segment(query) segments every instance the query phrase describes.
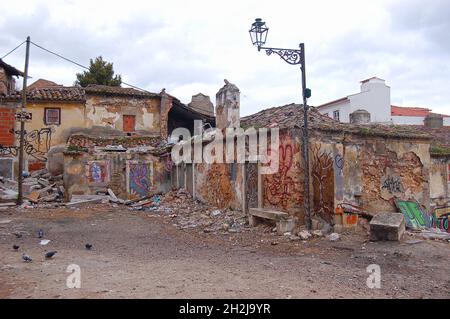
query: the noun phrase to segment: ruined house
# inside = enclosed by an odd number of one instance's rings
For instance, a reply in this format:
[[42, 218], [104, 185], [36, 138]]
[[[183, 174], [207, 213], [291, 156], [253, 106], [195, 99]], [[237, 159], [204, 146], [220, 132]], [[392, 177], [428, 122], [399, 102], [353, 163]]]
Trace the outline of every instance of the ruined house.
[[[432, 164], [430, 153], [431, 136], [404, 126], [341, 124], [312, 108], [309, 113], [310, 133], [310, 190], [314, 225], [335, 224], [351, 227], [356, 225], [359, 216], [354, 212], [361, 210], [374, 214], [381, 211], [393, 212], [397, 210], [394, 201], [397, 198], [416, 200], [428, 210], [430, 209], [430, 171]], [[304, 220], [304, 166], [302, 154], [302, 137], [303, 109], [301, 105], [292, 104], [267, 109], [250, 116], [239, 118], [239, 90], [233, 85], [227, 83], [217, 94], [216, 114], [217, 128], [224, 130], [228, 127], [245, 129], [244, 136], [249, 128], [279, 128], [279, 150], [268, 150], [278, 155], [279, 167], [278, 172], [271, 174], [261, 174], [262, 162], [246, 158], [245, 162], [216, 162], [212, 163], [183, 161], [174, 168], [174, 186], [187, 188], [195, 198], [218, 207], [243, 210], [248, 212], [250, 208], [287, 213], [301, 224]], [[248, 154], [248, 135], [245, 145]], [[207, 143], [203, 141], [203, 153]]]
[[171, 187], [171, 180], [172, 164], [170, 156], [170, 143], [167, 138], [176, 127], [186, 127], [190, 132], [194, 132], [194, 120], [214, 126], [214, 118], [198, 111], [183, 104], [179, 100], [163, 91], [158, 94], [138, 91], [133, 89], [92, 85], [84, 89], [86, 98], [85, 107], [86, 129], [72, 128], [63, 151], [64, 163], [64, 181], [67, 199], [76, 194], [95, 194], [99, 192], [105, 192], [109, 187], [119, 198], [126, 199], [142, 198], [155, 193], [168, 191]]
[[[62, 173], [62, 152], [72, 134], [85, 134], [89, 136], [100, 136], [143, 135], [167, 137], [176, 126], [185, 126], [193, 128], [193, 120], [195, 119], [214, 124], [214, 118], [191, 109], [172, 96], [164, 92], [157, 94], [131, 88], [113, 87], [98, 85], [90, 85], [86, 88], [78, 87], [65, 87], [46, 80], [38, 80], [27, 89], [27, 111], [32, 114], [32, 119], [24, 125], [27, 131], [25, 148], [27, 168], [30, 172], [47, 166], [52, 173], [57, 174]], [[15, 124], [15, 134], [13, 120], [8, 120], [7, 134], [8, 140], [1, 144], [8, 147], [2, 151], [3, 156], [10, 155], [14, 157], [17, 153], [18, 135], [18, 123]], [[12, 91], [0, 96], [0, 107], [4, 108], [12, 119], [14, 112], [21, 106], [21, 92]], [[48, 161], [49, 157], [57, 159]]]

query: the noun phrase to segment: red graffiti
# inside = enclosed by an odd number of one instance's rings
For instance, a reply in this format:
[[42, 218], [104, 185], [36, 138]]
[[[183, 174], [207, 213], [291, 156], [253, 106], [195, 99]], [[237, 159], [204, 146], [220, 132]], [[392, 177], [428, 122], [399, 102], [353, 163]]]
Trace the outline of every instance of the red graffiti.
[[279, 145], [279, 171], [274, 174], [266, 176], [265, 181], [265, 198], [271, 205], [280, 206], [284, 209], [288, 208], [290, 201], [299, 204], [302, 202], [302, 193], [300, 189], [298, 181], [294, 180], [288, 173], [293, 169], [293, 146], [288, 142], [286, 145]]

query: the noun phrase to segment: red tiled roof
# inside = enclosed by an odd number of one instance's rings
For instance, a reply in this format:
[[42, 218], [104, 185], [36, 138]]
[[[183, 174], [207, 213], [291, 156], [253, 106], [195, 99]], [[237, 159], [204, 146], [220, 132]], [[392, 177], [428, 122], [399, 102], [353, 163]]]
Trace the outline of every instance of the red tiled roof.
[[424, 117], [428, 115], [433, 114], [441, 115], [445, 117], [450, 117], [450, 115], [439, 114], [431, 112], [431, 109], [420, 107], [403, 107], [391, 105], [391, 115], [394, 116], [405, 116], [420, 117]]
[[39, 89], [53, 87], [62, 87], [62, 85], [60, 85], [54, 82], [48, 80], [42, 79], [38, 79], [38, 80], [34, 82], [27, 87], [28, 90], [35, 89]]
[[[379, 124], [375, 123], [362, 125], [345, 123], [338, 122], [326, 115], [321, 114], [317, 109], [312, 107], [308, 112], [309, 129], [313, 130], [317, 130], [338, 133], [350, 133], [365, 136], [378, 136], [398, 138], [406, 138], [431, 139], [430, 135], [420, 132], [408, 126], [395, 126]], [[303, 127], [303, 105], [293, 104], [288, 105], [266, 109], [252, 115], [240, 118], [241, 127], [245, 129], [252, 127], [256, 128], [267, 127], [277, 127], [281, 129]]]
[[93, 94], [116, 95], [120, 95], [138, 97], [155, 97], [160, 96], [159, 94], [143, 91], [137, 90], [133, 88], [126, 88], [114, 86], [98, 85], [91, 84], [84, 88], [85, 92], [89, 94]]
[[[85, 97], [84, 90], [79, 87], [49, 87], [47, 88], [27, 90], [27, 100], [40, 102], [47, 101], [56, 101], [79, 102], [85, 102]], [[12, 101], [16, 101], [21, 99], [21, 91], [15, 91], [15, 92], [5, 96], [0, 96], [0, 100]]]

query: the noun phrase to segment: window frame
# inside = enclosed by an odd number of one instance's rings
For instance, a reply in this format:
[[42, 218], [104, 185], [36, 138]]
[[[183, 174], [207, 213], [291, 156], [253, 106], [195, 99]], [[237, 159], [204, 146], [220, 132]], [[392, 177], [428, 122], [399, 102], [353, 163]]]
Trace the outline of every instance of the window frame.
[[340, 121], [340, 110], [334, 110], [333, 113], [333, 119], [339, 121]]
[[[57, 107], [45, 107], [44, 110], [44, 124], [47, 125], [61, 125], [61, 108]], [[53, 123], [55, 122], [50, 123], [48, 122], [47, 115], [47, 111], [49, 111], [50, 110], [57, 110], [58, 112], [58, 123]]]

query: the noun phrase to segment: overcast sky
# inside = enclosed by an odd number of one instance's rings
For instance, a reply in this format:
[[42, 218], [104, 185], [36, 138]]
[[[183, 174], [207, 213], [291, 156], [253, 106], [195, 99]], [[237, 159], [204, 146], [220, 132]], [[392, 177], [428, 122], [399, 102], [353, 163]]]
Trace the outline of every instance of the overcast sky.
[[[264, 108], [301, 101], [300, 72], [298, 67], [289, 65], [276, 56], [267, 56], [251, 45], [248, 29], [256, 17], [262, 18], [269, 27], [267, 46], [297, 48], [300, 42], [304, 42], [306, 47], [307, 86], [312, 89], [311, 105], [318, 105], [359, 91], [359, 81], [374, 76], [382, 77], [391, 88], [391, 101], [394, 105], [431, 107], [435, 112], [450, 113], [450, 0], [344, 1], [299, 1], [232, 0], [222, 1], [173, 0], [155, 1], [14, 1], [0, 0], [0, 58], [30, 35], [32, 41], [85, 65], [89, 65], [89, 59], [101, 55], [108, 61], [113, 62], [116, 73], [121, 74], [124, 81], [157, 93], [163, 88], [186, 104], [199, 91], [210, 96], [215, 105], [215, 94], [226, 79], [238, 86], [241, 91], [241, 115], [248, 115]], [[44, 78], [65, 85], [72, 85], [79, 68], [44, 52], [32, 45], [29, 72], [33, 79]], [[3, 60], [23, 70], [25, 47], [23, 46]]]

